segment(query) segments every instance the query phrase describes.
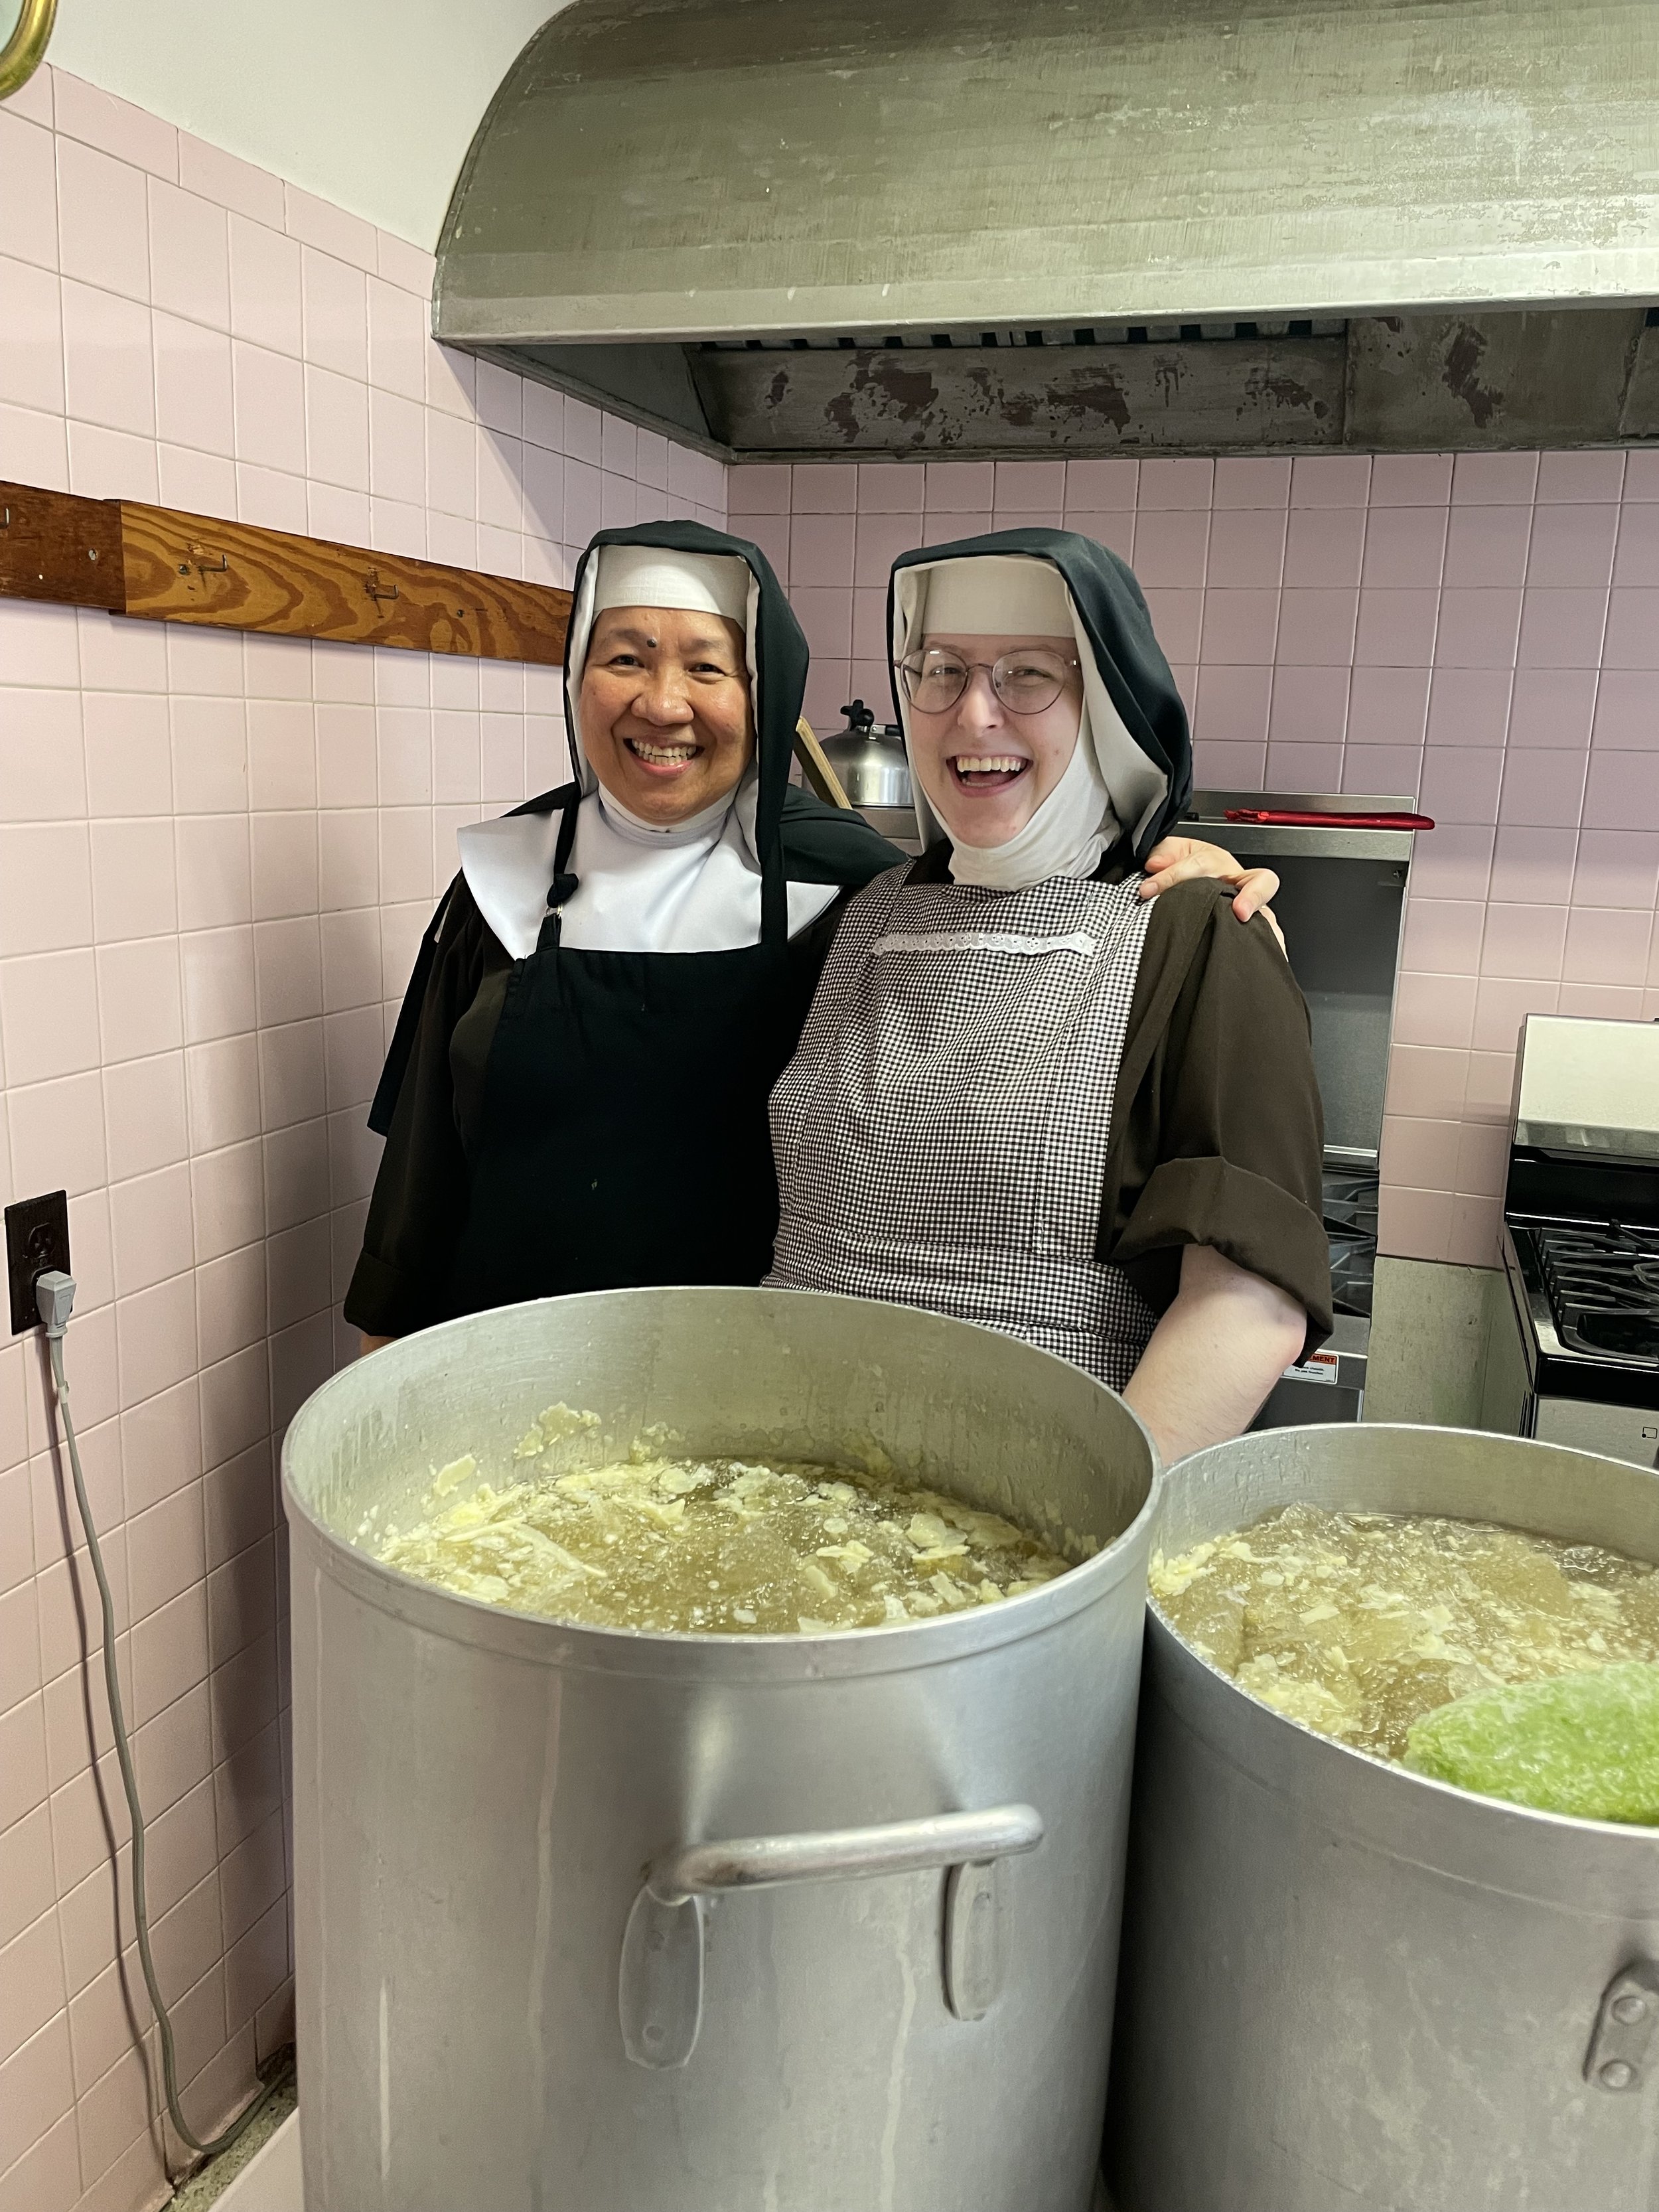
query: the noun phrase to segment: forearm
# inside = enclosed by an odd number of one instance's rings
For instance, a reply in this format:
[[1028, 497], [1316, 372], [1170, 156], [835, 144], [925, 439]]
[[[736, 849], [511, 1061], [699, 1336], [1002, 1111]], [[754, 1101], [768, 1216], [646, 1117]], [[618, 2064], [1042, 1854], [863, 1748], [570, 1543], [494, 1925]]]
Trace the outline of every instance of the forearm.
[[1183, 1254], [1179, 1291], [1157, 1327], [1123, 1395], [1152, 1431], [1164, 1463], [1170, 1464], [1200, 1449], [1243, 1433], [1280, 1373], [1300, 1352], [1307, 1329], [1307, 1314], [1285, 1292], [1206, 1246], [1188, 1246]]
[[396, 1340], [395, 1336], [385, 1334], [375, 1334], [363, 1330], [360, 1334], [360, 1357], [368, 1355]]

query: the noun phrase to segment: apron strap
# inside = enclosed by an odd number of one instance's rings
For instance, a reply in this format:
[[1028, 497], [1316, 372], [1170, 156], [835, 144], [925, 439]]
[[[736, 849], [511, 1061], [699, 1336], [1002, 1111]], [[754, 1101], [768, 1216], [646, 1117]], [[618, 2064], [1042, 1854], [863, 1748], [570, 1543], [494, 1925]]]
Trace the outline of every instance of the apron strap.
[[560, 945], [562, 908], [577, 890], [580, 879], [569, 870], [568, 863], [573, 848], [581, 795], [578, 787], [562, 810], [555, 855], [555, 872], [547, 896], [547, 910], [538, 935], [538, 951], [547, 951]]
[[788, 936], [787, 889], [783, 854], [781, 828], [780, 824], [771, 850], [763, 866], [761, 943], [773, 947], [786, 943]]

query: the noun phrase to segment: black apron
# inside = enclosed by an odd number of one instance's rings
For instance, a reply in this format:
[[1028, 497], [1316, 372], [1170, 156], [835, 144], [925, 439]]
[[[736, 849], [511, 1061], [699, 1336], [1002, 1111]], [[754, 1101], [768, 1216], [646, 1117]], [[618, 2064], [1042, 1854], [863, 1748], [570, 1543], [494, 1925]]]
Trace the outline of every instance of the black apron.
[[451, 1276], [448, 1309], [455, 1315], [535, 1297], [665, 1283], [757, 1284], [769, 1266], [778, 1207], [768, 1118], [769, 1095], [797, 1042], [812, 989], [811, 964], [791, 960], [781, 842], [775, 839], [763, 869], [761, 941], [753, 947], [679, 954], [564, 949], [560, 943], [562, 908], [579, 882], [568, 872], [579, 802], [564, 809], [547, 913], [534, 954], [514, 964], [485, 1071], [482, 1123], [471, 1158], [471, 1198]]

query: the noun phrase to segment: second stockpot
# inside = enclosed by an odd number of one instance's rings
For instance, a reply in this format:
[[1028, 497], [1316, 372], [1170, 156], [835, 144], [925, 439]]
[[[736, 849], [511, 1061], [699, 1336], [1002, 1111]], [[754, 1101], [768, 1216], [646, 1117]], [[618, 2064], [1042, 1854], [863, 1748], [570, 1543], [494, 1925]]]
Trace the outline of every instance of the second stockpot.
[[[1463, 1792], [1317, 1735], [1247, 1695], [1149, 1611], [1107, 2162], [1122, 2212], [1655, 2212], [1659, 2168], [1659, 1832], [1549, 1814]], [[1168, 1472], [1155, 1541], [1171, 1555], [1292, 1504], [1486, 1520], [1659, 1562], [1659, 1480], [1637, 1468], [1546, 1444], [1461, 1431], [1366, 1425], [1260, 1432], [1195, 1455]]]
[[[335, 1376], [301, 1408], [283, 1445], [284, 1497], [292, 1534], [297, 2005], [308, 2212], [1086, 2212], [1103, 2107], [1155, 1459], [1148, 1436], [1121, 1401], [1080, 1371], [1014, 1340], [927, 1314], [810, 1294], [708, 1288], [606, 1292], [482, 1313], [401, 1341]], [[603, 1417], [582, 1456], [594, 1464], [665, 1423], [693, 1455], [872, 1460], [1024, 1520], [1065, 1549], [1097, 1540], [1096, 1555], [1040, 1589], [970, 1612], [847, 1634], [756, 1638], [637, 1633], [567, 1625], [495, 1609], [391, 1571], [356, 1540], [369, 1512], [406, 1522], [435, 1468], [470, 1451], [488, 1474], [554, 1401]]]

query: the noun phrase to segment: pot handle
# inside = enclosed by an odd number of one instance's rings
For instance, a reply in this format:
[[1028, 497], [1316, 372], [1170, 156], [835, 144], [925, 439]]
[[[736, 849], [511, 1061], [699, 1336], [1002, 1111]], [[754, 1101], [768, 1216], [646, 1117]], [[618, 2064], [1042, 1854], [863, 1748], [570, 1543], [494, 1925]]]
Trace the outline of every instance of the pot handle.
[[1587, 2082], [1610, 2093], [1623, 2094], [1640, 2087], [1652, 2066], [1654, 2031], [1659, 2024], [1659, 1962], [1638, 1955], [1623, 1966], [1603, 1991], [1583, 2073]]
[[1016, 1802], [977, 1812], [937, 1815], [865, 1827], [678, 1845], [653, 1860], [629, 1916], [622, 1951], [618, 2008], [625, 2049], [633, 2062], [655, 2069], [682, 2067], [691, 2056], [702, 2023], [703, 1975], [702, 1917], [706, 1901], [751, 1888], [806, 1882], [853, 1880], [946, 1869], [943, 1970], [945, 1996], [955, 2015], [968, 2021], [984, 2017], [1000, 1987], [1003, 1945], [998, 1869], [1002, 1859], [1035, 1850], [1043, 1838], [1044, 1823], [1034, 1808]]

